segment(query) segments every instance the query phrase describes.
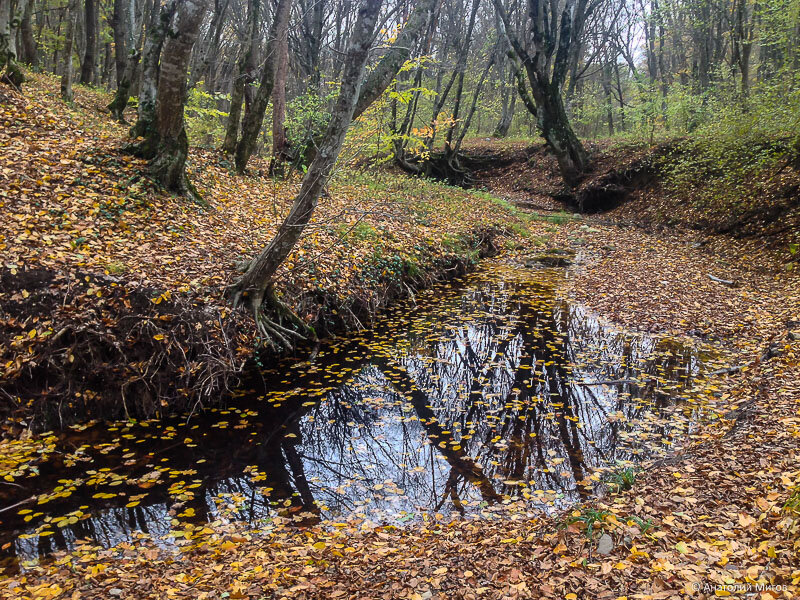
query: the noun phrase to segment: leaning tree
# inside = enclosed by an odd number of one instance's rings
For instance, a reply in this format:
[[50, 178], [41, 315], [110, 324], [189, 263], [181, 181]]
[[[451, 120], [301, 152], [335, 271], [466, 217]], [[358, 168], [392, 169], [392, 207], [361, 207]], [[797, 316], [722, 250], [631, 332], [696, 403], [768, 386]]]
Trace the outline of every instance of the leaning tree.
[[[303, 178], [300, 189], [287, 216], [280, 226], [273, 240], [250, 263], [246, 271], [230, 289], [233, 304], [246, 306], [253, 314], [261, 335], [274, 347], [290, 347], [293, 341], [307, 332], [306, 327], [277, 297], [274, 288], [275, 277], [278, 269], [293, 249], [314, 214], [320, 195], [339, 155], [346, 133], [363, 98], [373, 96], [373, 100], [381, 94], [375, 91], [389, 84], [404, 61], [397, 60], [394, 48], [390, 48], [366, 81], [362, 83], [366, 62], [375, 37], [376, 26], [381, 8], [381, 0], [364, 0], [349, 39], [339, 93], [326, 130], [321, 139], [314, 157]], [[376, 71], [382, 74], [386, 70], [394, 71], [390, 77], [376, 76]], [[369, 104], [361, 106], [363, 111]]]

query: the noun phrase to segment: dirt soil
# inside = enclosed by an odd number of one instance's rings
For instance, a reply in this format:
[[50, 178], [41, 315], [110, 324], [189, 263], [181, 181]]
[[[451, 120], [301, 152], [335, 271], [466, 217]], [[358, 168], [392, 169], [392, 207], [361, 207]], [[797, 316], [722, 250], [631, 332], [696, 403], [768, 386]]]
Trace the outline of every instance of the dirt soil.
[[766, 168], [756, 174], [743, 190], [728, 191], [720, 198], [720, 191], [701, 181], [689, 187], [677, 187], [666, 174], [673, 163], [683, 157], [685, 139], [676, 139], [651, 145], [614, 143], [603, 141], [585, 144], [592, 158], [591, 170], [575, 190], [565, 191], [555, 160], [543, 144], [480, 138], [465, 144], [465, 149], [476, 166], [476, 187], [488, 189], [537, 210], [600, 213], [609, 221], [635, 226], [648, 231], [679, 230], [707, 238], [705, 243], [721, 239], [734, 245], [733, 252], [745, 249], [745, 254], [765, 250], [783, 264], [797, 264], [800, 258], [797, 247], [800, 242], [800, 159], [781, 163], [779, 168]]

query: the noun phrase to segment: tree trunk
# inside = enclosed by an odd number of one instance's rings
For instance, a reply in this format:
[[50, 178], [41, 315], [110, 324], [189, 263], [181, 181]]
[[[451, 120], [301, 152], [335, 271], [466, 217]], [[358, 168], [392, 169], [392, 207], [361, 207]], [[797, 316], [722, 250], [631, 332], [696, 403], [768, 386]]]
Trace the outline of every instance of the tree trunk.
[[614, 136], [614, 131], [613, 106], [611, 86], [612, 68], [607, 58], [605, 58], [601, 68], [601, 86], [603, 90], [606, 115], [609, 136]]
[[113, 100], [107, 107], [111, 112], [113, 117], [122, 124], [127, 123], [124, 117], [124, 113], [129, 101], [131, 88], [136, 78], [141, 57], [141, 47], [145, 30], [144, 27], [144, 21], [154, 8], [154, 0], [146, 0], [139, 23], [141, 27], [139, 29], [139, 38], [135, 47], [132, 48], [125, 66], [125, 70], [119, 84]]
[[139, 86], [137, 121], [129, 134], [133, 137], [149, 137], [155, 123], [156, 111], [156, 98], [158, 89], [159, 73], [159, 62], [166, 35], [169, 29], [176, 11], [179, 0], [170, 0], [162, 7], [158, 1], [154, 3], [147, 28], [147, 33], [142, 53], [141, 77]]
[[12, 0], [0, 0], [0, 80], [19, 88], [24, 81], [24, 76], [20, 67], [17, 62], [17, 49], [16, 45], [17, 31], [22, 16], [26, 10], [27, 0], [21, 0], [12, 12]]
[[[308, 77], [307, 92], [319, 92], [321, 74], [320, 69], [320, 57], [323, 39], [323, 27], [325, 19], [325, 0], [311, 0], [307, 2], [301, 0], [301, 18], [302, 62], [303, 68]], [[338, 22], [337, 28], [341, 26]]]
[[114, 69], [115, 69], [113, 53], [111, 47], [111, 43], [107, 41], [104, 45], [104, 58], [101, 76], [101, 83], [107, 88], [111, 88], [111, 79]]
[[21, 61], [33, 67], [38, 67], [38, 50], [34, 35], [32, 23], [33, 1], [29, 0], [26, 4], [20, 26], [20, 36], [22, 47]]
[[[505, 79], [505, 73], [503, 69], [502, 76], [502, 102], [501, 117], [492, 136], [498, 138], [503, 138], [507, 136], [513, 120], [516, 99], [516, 95], [510, 87], [508, 83]], [[511, 75], [513, 81], [513, 72]]]
[[278, 167], [287, 157], [287, 141], [285, 127], [286, 97], [286, 87], [288, 71], [288, 26], [279, 32], [275, 47], [275, 59], [276, 63], [274, 79], [275, 79], [273, 94], [272, 123], [272, 160], [270, 166], [270, 173], [274, 173]]
[[541, 133], [557, 160], [562, 177], [567, 185], [571, 187], [578, 183], [589, 162], [587, 153], [572, 128], [566, 113], [559, 89], [549, 85], [532, 90], [537, 109], [538, 127]]
[[352, 120], [360, 85], [382, 2], [378, 0], [366, 0], [358, 12], [358, 19], [351, 34], [339, 96], [332, 112], [327, 130], [316, 155], [303, 178], [299, 192], [295, 199], [289, 214], [279, 228], [275, 237], [250, 264], [249, 268], [233, 288], [234, 305], [244, 301], [252, 311], [262, 334], [275, 345], [290, 345], [286, 336], [295, 333], [269, 321], [263, 316], [262, 305], [268, 297], [275, 298], [271, 288], [276, 271], [287, 257], [299, 239], [312, 216], [323, 188], [339, 154], [348, 128]]
[[251, 156], [255, 150], [257, 139], [260, 132], [275, 80], [275, 71], [277, 59], [276, 45], [279, 37], [286, 34], [290, 14], [291, 0], [279, 0], [271, 28], [266, 50], [266, 59], [257, 93], [250, 111], [248, 111], [242, 123], [242, 134], [235, 151], [236, 172], [243, 173]]
[[155, 111], [155, 122], [148, 136], [135, 150], [138, 155], [150, 159], [150, 169], [153, 176], [159, 183], [168, 189], [199, 200], [193, 187], [186, 178], [185, 164], [188, 153], [188, 140], [184, 125], [184, 109], [187, 93], [187, 74], [193, 46], [198, 36], [200, 25], [207, 7], [203, 0], [180, 0], [176, 8], [175, 18], [164, 46], [159, 75]]
[[127, 62], [128, 52], [129, 52], [128, 45], [131, 25], [128, 10], [128, 5], [130, 0], [114, 0], [111, 24], [113, 31], [115, 54], [116, 77], [117, 87], [121, 84]]
[[98, 14], [96, 0], [85, 0], [84, 10], [85, 20], [85, 50], [81, 67], [80, 83], [84, 84], [90, 84], [94, 82], [94, 76], [96, 68], [97, 48]]
[[241, 119], [243, 101], [246, 82], [245, 79], [247, 73], [241, 72], [234, 80], [226, 129], [226, 133], [221, 150], [228, 155], [232, 155], [235, 151], [238, 138], [239, 126]]
[[242, 54], [238, 62], [237, 74], [234, 80], [225, 137], [222, 148], [226, 154], [231, 155], [235, 152], [238, 139], [239, 127], [241, 119], [242, 104], [245, 96], [246, 86], [250, 84], [251, 74], [255, 67], [255, 58], [258, 48], [257, 40], [260, 26], [260, 0], [248, 0], [248, 29], [247, 38], [243, 43]]
[[124, 112], [128, 105], [130, 97], [130, 91], [137, 73], [141, 52], [137, 49], [133, 49], [126, 64], [125, 70], [121, 79], [113, 100], [107, 107], [115, 120], [122, 124], [127, 123], [124, 116]]
[[62, 99], [67, 102], [73, 102], [73, 58], [72, 58], [75, 29], [78, 7], [77, 0], [70, 0], [67, 12], [67, 28], [65, 34], [65, 40], [62, 59], [64, 64], [62, 74], [60, 90]]
[[[60, 65], [59, 56], [60, 44], [54, 44], [52, 59], [52, 70], [54, 74], [58, 74]], [[67, 8], [65, 7], [58, 10], [58, 19], [55, 33], [57, 38], [60, 37], [61, 32], [61, 28]], [[4, 0], [0, 0], [1, 3]]]

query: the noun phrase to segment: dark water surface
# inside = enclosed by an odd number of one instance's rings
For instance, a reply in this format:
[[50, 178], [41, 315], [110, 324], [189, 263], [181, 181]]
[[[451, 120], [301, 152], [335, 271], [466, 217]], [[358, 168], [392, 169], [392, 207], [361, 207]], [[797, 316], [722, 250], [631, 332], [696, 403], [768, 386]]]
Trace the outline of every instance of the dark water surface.
[[182, 535], [188, 521], [196, 527], [208, 522], [234, 520], [260, 525], [276, 515], [289, 516], [304, 524], [320, 519], [357, 519], [399, 525], [431, 512], [479, 515], [484, 508], [516, 497], [548, 511], [598, 492], [609, 473], [665, 452], [702, 416], [705, 397], [713, 392], [701, 376], [715, 367], [709, 354], [671, 339], [625, 333], [564, 300], [559, 293], [563, 271], [531, 269], [490, 261], [462, 280], [430, 290], [390, 312], [372, 329], [323, 346], [313, 362], [283, 362], [254, 376], [226, 408], [160, 421], [89, 424], [21, 443], [18, 456], [4, 462], [5, 483], [0, 488], [0, 538], [6, 555], [30, 557], [69, 547], [80, 538], [108, 545], [135, 538], [142, 532], [167, 543]]

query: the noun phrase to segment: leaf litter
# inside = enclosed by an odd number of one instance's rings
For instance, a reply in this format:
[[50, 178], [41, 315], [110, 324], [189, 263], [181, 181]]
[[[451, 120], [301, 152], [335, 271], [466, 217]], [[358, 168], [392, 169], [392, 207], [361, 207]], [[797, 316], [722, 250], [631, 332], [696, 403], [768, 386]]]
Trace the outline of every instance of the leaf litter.
[[[799, 320], [796, 277], [769, 269], [769, 256], [753, 249], [749, 261], [731, 261], [737, 249], [713, 243], [699, 247], [691, 234], [650, 234], [594, 220], [550, 224], [544, 219], [530, 224], [534, 237], [529, 243], [567, 245], [577, 250], [579, 259], [565, 282], [567, 293], [592, 310], [632, 328], [712, 341], [716, 360], [744, 366], [704, 382], [705, 415], [676, 430], [674, 448], [643, 459], [628, 490], [625, 472], [608, 473], [606, 495], [567, 506], [546, 508], [520, 494], [503, 494], [496, 503], [478, 502], [479, 519], [466, 512], [422, 511], [407, 523], [389, 524], [362, 517], [328, 520], [287, 497], [266, 522], [250, 528], [221, 512], [204, 521], [192, 522], [194, 491], [194, 469], [146, 469], [135, 481], [142, 494], [173, 474], [169, 488], [177, 504], [172, 531], [181, 542], [164, 546], [155, 534], [105, 547], [84, 542], [0, 580], [0, 594], [9, 598], [95, 597], [206, 598], [308, 597], [461, 598], [698, 598], [748, 594], [761, 598], [794, 598], [799, 592], [800, 457], [796, 451], [800, 427], [800, 371], [798, 342], [788, 335]], [[452, 358], [425, 320], [417, 323], [416, 333], [427, 353], [407, 354], [376, 381], [364, 375], [356, 395], [369, 405], [388, 403], [372, 392], [388, 378], [397, 393], [413, 398], [414, 384], [404, 389], [409, 373], [418, 375], [425, 392], [442, 396]], [[4, 455], [3, 472], [22, 481], [40, 476], [33, 455], [47, 459], [63, 452], [54, 433], [22, 439]], [[432, 444], [447, 460], [465, 459], [471, 433], [423, 410], [424, 419], [437, 437]], [[511, 446], [493, 412], [492, 386], [480, 391], [492, 448]], [[223, 408], [215, 429], [249, 428], [253, 414]], [[156, 435], [193, 451], [201, 442], [190, 433], [165, 424]], [[111, 495], [119, 476], [114, 469], [86, 474]], [[57, 514], [56, 530], [87, 522], [80, 513]], [[404, 492], [395, 480], [369, 481], [374, 493]], [[737, 281], [738, 287], [723, 288], [708, 278], [710, 264], [718, 276]], [[309, 409], [322, 406], [331, 383], [322, 381]], [[504, 357], [490, 355], [486, 373], [503, 372]], [[137, 437], [120, 424], [120, 445], [135, 445]], [[214, 502], [238, 509], [240, 499], [229, 493]], [[545, 463], [557, 470], [570, 460], [555, 453]], [[628, 376], [600, 371], [615, 387]], [[352, 375], [342, 355], [338, 384]], [[256, 466], [248, 472], [255, 485], [267, 480]], [[292, 403], [277, 395], [266, 402], [279, 409]], [[530, 408], [512, 398], [501, 412]], [[138, 494], [124, 498], [134, 511], [142, 507]], [[52, 494], [65, 494], [75, 482], [67, 479]], [[509, 332], [489, 336], [494, 346], [505, 341]], [[403, 417], [408, 400], [397, 398], [401, 426]], [[591, 357], [608, 350], [602, 347], [581, 350]], [[563, 351], [563, 341], [556, 335], [548, 344]], [[670, 388], [662, 369], [655, 383]], [[284, 437], [306, 441], [300, 429]], [[501, 482], [508, 490], [521, 480], [508, 478]], [[660, 351], [662, 358], [676, 354], [674, 347]], [[80, 460], [79, 446], [65, 461]], [[562, 407], [551, 406], [569, 424]], [[293, 378], [280, 380], [291, 390]], [[363, 431], [354, 420], [345, 424]], [[458, 320], [447, 325], [457, 332]]]

